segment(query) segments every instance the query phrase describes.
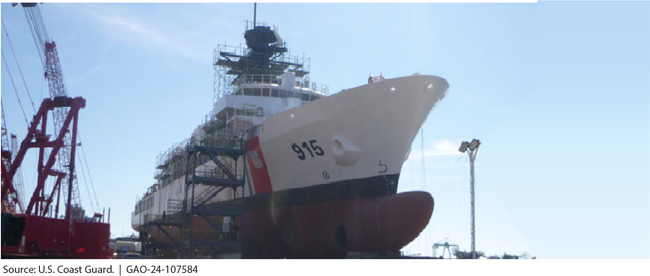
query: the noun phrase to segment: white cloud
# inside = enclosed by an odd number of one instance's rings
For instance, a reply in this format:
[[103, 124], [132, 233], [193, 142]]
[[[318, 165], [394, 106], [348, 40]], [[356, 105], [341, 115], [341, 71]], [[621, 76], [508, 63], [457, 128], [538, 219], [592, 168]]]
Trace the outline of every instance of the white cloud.
[[94, 74], [100, 70], [104, 68], [104, 62], [102, 62], [95, 65], [95, 66], [86, 72], [87, 75], [91, 75]]
[[144, 22], [133, 16], [129, 16], [129, 12], [112, 6], [89, 4], [83, 5], [71, 5], [72, 8], [77, 10], [82, 14], [90, 17], [100, 23], [104, 32], [113, 37], [119, 42], [133, 44], [138, 47], [147, 48], [153, 48], [165, 51], [169, 51], [180, 56], [201, 62], [205, 62], [205, 55], [196, 49], [196, 43], [187, 37], [187, 31], [166, 29], [167, 32], [160, 31], [159, 25], [154, 22]]

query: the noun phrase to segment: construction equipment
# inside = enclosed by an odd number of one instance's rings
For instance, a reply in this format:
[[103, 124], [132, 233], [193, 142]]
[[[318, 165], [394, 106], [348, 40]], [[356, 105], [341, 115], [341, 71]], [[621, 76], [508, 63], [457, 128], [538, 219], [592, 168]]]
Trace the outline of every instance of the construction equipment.
[[[29, 23], [31, 32], [44, 68], [44, 75], [48, 83], [50, 98], [67, 96], [67, 92], [57, 49], [56, 42], [50, 39], [39, 8], [36, 3], [21, 3]], [[76, 179], [73, 168], [70, 174], [64, 177], [62, 182], [64, 186], [67, 185], [72, 186], [70, 195], [73, 199], [72, 201], [74, 205], [80, 205], [80, 199], [79, 192], [75, 185]], [[68, 163], [73, 156], [70, 147], [72, 138], [68, 133], [64, 137], [64, 146], [59, 152], [59, 158], [63, 164]], [[61, 128], [67, 115], [67, 109], [56, 109], [53, 114], [54, 122], [55, 135], [58, 135], [57, 131]]]
[[459, 247], [448, 239], [449, 238], [446, 238], [441, 241], [436, 243], [434, 243], [433, 250], [434, 257], [436, 257], [436, 250], [441, 247], [443, 248], [443, 252], [442, 253], [441, 258], [445, 258], [445, 252], [448, 252], [448, 258], [451, 259], [452, 257], [458, 249]]
[[[43, 258], [109, 258], [113, 255], [109, 247], [110, 225], [103, 222], [103, 214], [96, 213], [92, 218], [85, 218], [83, 210], [76, 204], [79, 200], [75, 182], [75, 156], [77, 143], [78, 121], [79, 111], [87, 105], [85, 99], [67, 97], [61, 68], [55, 43], [49, 39], [38, 7], [33, 3], [22, 3], [34, 37], [49, 85], [50, 97], [44, 100], [28, 126], [28, 130], [18, 149], [12, 147], [13, 153], [3, 148], [2, 159], [2, 258], [26, 258], [30, 257]], [[29, 148], [38, 148], [37, 183], [29, 202], [24, 211], [16, 184], [16, 175]], [[59, 217], [62, 190], [65, 204], [65, 216]], [[54, 123], [50, 128], [54, 133], [48, 134], [48, 115], [51, 111]], [[47, 187], [45, 182], [52, 177], [55, 178], [53, 187]], [[3, 144], [7, 138], [3, 115]], [[21, 210], [17, 213], [16, 205]]]
[[[110, 225], [102, 222], [102, 214], [97, 214], [88, 222], [83, 216], [78, 207], [72, 206], [71, 185], [68, 185], [65, 217], [57, 219], [60, 207], [61, 181], [67, 175], [73, 173], [74, 168], [78, 114], [80, 109], [85, 107], [85, 99], [81, 98], [57, 97], [53, 99], [45, 99], [30, 125], [27, 134], [14, 158], [7, 163], [2, 162], [2, 196], [3, 202], [2, 225], [2, 258], [21, 257], [34, 257], [43, 258], [47, 257], [66, 258], [108, 258], [112, 256], [109, 246]], [[20, 204], [18, 193], [13, 184], [14, 178], [29, 148], [39, 148], [37, 185], [23, 214], [16, 213], [12, 202]], [[68, 109], [66, 118], [54, 139], [50, 139], [51, 135], [47, 134], [47, 120], [49, 112], [63, 108]], [[72, 158], [65, 164], [61, 165], [70, 169], [68, 173], [53, 169], [57, 159], [57, 154], [64, 146], [64, 136], [69, 132], [72, 140], [71, 148]], [[48, 177], [56, 177], [56, 182], [50, 191], [46, 191], [45, 183]], [[45, 162], [45, 149], [52, 149]], [[5, 200], [13, 197], [13, 201]], [[8, 208], [4, 208], [7, 201]]]

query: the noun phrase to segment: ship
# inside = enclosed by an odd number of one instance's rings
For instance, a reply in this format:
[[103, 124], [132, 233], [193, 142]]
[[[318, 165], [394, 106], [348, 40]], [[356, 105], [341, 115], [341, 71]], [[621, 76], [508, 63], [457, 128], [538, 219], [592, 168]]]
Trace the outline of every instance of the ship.
[[329, 86], [314, 83], [310, 78], [310, 59], [291, 55], [276, 27], [253, 23], [245, 31], [246, 46], [232, 47], [221, 43], [214, 51], [215, 83], [215, 100], [213, 109], [187, 139], [158, 156], [154, 175], [155, 181], [137, 201], [132, 216], [132, 228], [141, 234], [147, 257], [177, 258], [215, 257], [222, 252], [240, 252], [242, 258], [343, 258], [354, 253], [366, 253], [378, 256], [399, 256], [399, 250], [416, 238], [429, 223], [434, 207], [433, 197], [425, 191], [396, 192], [403, 163], [407, 160], [413, 140], [432, 109], [445, 97], [449, 84], [441, 77], [418, 74], [397, 78], [369, 77], [367, 83], [329, 95]]

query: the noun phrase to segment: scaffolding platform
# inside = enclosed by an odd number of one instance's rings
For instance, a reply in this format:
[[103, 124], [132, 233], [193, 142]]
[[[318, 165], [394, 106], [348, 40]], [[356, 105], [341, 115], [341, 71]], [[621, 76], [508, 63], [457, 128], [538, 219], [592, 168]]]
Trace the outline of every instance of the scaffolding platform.
[[[242, 169], [237, 167], [239, 158], [245, 157], [245, 150], [242, 142], [235, 144], [231, 143], [224, 147], [224, 144], [195, 143], [191, 141], [187, 148], [186, 155], [185, 200], [182, 208], [186, 223], [182, 223], [182, 243], [185, 247], [185, 257], [191, 258], [203, 255], [214, 255], [235, 253], [242, 250], [242, 218], [244, 211], [243, 197], [245, 181], [244, 177], [246, 173], [246, 164], [244, 160]], [[195, 227], [195, 219], [204, 219], [211, 228], [209, 232], [214, 234], [199, 236], [199, 231]], [[210, 201], [228, 189], [233, 191], [226, 200], [222, 195], [219, 202]], [[210, 186], [201, 195], [195, 196], [196, 186]], [[209, 171], [205, 171], [205, 161], [212, 161], [216, 166]], [[237, 198], [239, 190], [241, 197]]]

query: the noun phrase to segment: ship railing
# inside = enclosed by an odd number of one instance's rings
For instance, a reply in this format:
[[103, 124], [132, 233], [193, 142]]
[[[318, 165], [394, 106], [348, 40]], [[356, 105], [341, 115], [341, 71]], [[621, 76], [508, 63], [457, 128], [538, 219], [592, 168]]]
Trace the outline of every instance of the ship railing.
[[[281, 89], [282, 82], [282, 78], [278, 76], [266, 74], [244, 74], [234, 80], [234, 85], [238, 86], [251, 84], [258, 85], [257, 84], [278, 86], [278, 89]], [[323, 84], [319, 84], [312, 82], [306, 77], [304, 78], [296, 78], [296, 82], [294, 86], [294, 90], [299, 90], [303, 92], [312, 93], [324, 96], [327, 96], [329, 92], [329, 87]], [[237, 89], [232, 91], [231, 91], [230, 95], [237, 92], [241, 89]], [[256, 93], [264, 96], [268, 96], [263, 93]], [[242, 93], [246, 95], [250, 93]], [[256, 95], [254, 92], [252, 95]]]
[[[234, 95], [257, 96], [267, 97], [290, 98], [295, 98], [302, 99], [305, 101], [312, 101], [309, 99], [316, 99], [310, 96], [315, 95], [322, 97], [329, 95], [329, 89], [327, 85], [323, 85], [312, 83], [310, 87], [305, 86], [300, 82], [296, 82], [295, 86], [291, 89], [283, 89], [282, 87], [262, 88], [248, 88], [246, 87], [238, 89], [231, 94]], [[252, 117], [256, 115], [248, 115]], [[239, 115], [246, 115], [244, 114], [236, 114]]]
[[329, 88], [327, 85], [314, 83], [309, 84], [309, 82], [305, 82], [307, 83], [297, 83], [297, 84], [294, 88], [298, 90], [305, 91], [306, 91], [323, 96], [328, 96], [329, 92]]
[[249, 20], [244, 20], [246, 24], [245, 32], [251, 29], [252, 29], [257, 26], [257, 27], [262, 26], [270, 27], [268, 23], [268, 22], [259, 21], [253, 22], [252, 22]]
[[153, 176], [158, 176], [164, 172], [167, 167], [172, 163], [184, 160], [183, 158], [188, 148], [189, 142], [190, 144], [190, 139], [186, 139], [181, 142], [175, 143], [166, 151], [159, 154], [156, 159], [156, 168], [158, 171]]
[[278, 86], [282, 84], [282, 79], [278, 76], [267, 74], [244, 74], [235, 79], [233, 84], [237, 85], [248, 84], [261, 84], [278, 85]]
[[204, 117], [201, 124], [202, 127], [205, 127], [206, 125], [218, 123], [219, 121], [217, 117], [216, 116], [215, 110], [213, 110], [204, 116]]
[[156, 156], [156, 168], [161, 169], [165, 167], [167, 162], [167, 159], [169, 151], [164, 151], [166, 152], [162, 152]]

